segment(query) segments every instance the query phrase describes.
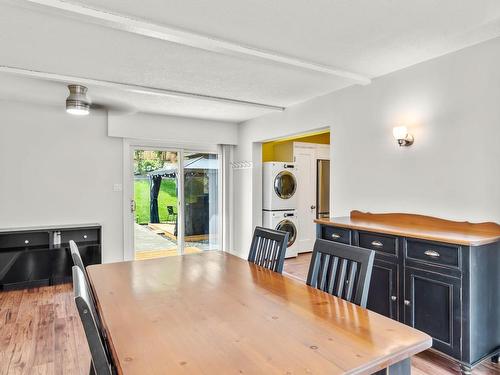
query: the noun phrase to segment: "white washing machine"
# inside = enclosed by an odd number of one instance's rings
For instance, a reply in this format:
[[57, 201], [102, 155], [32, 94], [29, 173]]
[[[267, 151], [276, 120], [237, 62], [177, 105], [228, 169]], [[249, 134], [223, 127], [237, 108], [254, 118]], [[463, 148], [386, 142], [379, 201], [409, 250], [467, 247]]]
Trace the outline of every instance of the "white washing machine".
[[296, 241], [298, 232], [297, 231], [298, 223], [296, 215], [295, 210], [287, 210], [285, 211], [263, 211], [263, 226], [267, 228], [285, 231], [289, 233], [289, 237], [287, 251], [285, 256], [286, 258], [295, 257], [298, 255], [298, 249]]
[[297, 208], [297, 198], [296, 194], [297, 186], [297, 180], [295, 175], [296, 167], [294, 163], [278, 162], [265, 162], [263, 165], [263, 209], [271, 211], [278, 210], [292, 210]]

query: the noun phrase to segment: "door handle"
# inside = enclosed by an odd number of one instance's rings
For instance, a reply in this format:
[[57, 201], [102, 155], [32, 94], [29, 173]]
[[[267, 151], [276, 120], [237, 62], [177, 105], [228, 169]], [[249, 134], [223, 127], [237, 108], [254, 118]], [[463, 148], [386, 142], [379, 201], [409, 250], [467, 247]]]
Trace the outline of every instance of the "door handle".
[[310, 208], [312, 210], [316, 209], [316, 206], [315, 205], [311, 205]]
[[412, 303], [408, 300], [405, 300], [404, 303], [406, 306], [410, 306], [411, 304]]
[[136, 210], [136, 205], [135, 200], [131, 200], [130, 203], [130, 209], [133, 214]]
[[391, 300], [393, 301], [397, 301], [397, 297], [395, 296], [391, 296]]

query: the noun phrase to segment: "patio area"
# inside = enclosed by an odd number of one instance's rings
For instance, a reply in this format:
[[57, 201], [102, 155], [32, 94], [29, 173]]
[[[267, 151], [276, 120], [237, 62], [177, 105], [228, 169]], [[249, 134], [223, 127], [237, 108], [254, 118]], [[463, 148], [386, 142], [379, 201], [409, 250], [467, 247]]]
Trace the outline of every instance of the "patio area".
[[[148, 259], [167, 256], [174, 256], [178, 255], [178, 249], [177, 242], [173, 234], [170, 236], [166, 235], [164, 230], [169, 228], [158, 229], [155, 225], [142, 225], [135, 223], [134, 225], [135, 239], [135, 260]], [[185, 242], [185, 247], [184, 251], [186, 254], [195, 253], [207, 250], [211, 250], [208, 238], [197, 241], [188, 237]], [[171, 226], [173, 231], [173, 224], [164, 224]]]

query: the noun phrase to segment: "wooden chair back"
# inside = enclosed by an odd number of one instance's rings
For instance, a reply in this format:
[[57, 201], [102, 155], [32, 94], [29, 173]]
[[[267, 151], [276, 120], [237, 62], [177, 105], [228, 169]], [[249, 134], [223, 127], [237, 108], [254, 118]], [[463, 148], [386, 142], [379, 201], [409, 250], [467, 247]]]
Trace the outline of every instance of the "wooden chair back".
[[281, 231], [260, 227], [256, 227], [254, 233], [248, 258], [248, 261], [252, 262], [258, 265], [269, 269], [275, 272], [282, 273], [283, 267], [289, 236], [288, 232]]
[[366, 307], [375, 253], [373, 250], [366, 249], [330, 241], [318, 239], [315, 243], [307, 279], [307, 284], [323, 291], [359, 305], [362, 307]]
[[97, 314], [91, 297], [90, 290], [87, 280], [82, 270], [77, 266], [73, 266], [72, 269], [74, 296], [75, 301], [85, 333], [91, 354], [92, 361], [93, 373], [97, 375], [112, 375], [112, 367], [108, 358], [104, 340], [99, 331], [97, 320]]

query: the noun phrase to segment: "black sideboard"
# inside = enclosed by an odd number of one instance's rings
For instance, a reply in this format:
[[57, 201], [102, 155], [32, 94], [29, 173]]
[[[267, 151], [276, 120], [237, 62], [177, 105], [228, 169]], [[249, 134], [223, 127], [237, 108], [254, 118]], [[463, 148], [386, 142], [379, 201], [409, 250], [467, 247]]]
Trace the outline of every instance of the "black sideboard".
[[[429, 240], [423, 233], [429, 234], [423, 227], [422, 238], [418, 238], [418, 225], [411, 228], [411, 236], [406, 235], [404, 226], [398, 233], [397, 224], [371, 223], [365, 216], [361, 220], [342, 218], [318, 221], [317, 232], [319, 238], [375, 250], [376, 254], [370, 287], [367, 308], [420, 330], [433, 337], [433, 349], [459, 362], [463, 374], [470, 374], [472, 367], [489, 357], [497, 364], [500, 351], [500, 240], [495, 238], [496, 233], [481, 242], [481, 236], [471, 237], [467, 230], [460, 242], [460, 231], [448, 228], [442, 232], [448, 234], [452, 242]], [[376, 231], [378, 225], [382, 232]], [[440, 232], [436, 230], [431, 235]]]
[[[78, 246], [85, 265], [101, 263], [101, 226], [97, 224], [87, 225], [39, 227], [4, 229], [0, 230], [0, 290], [4, 291], [52, 285], [71, 281], [71, 268], [73, 264], [69, 248], [69, 241], [74, 240]], [[56, 232], [60, 232], [61, 244], [54, 244], [54, 236]]]

